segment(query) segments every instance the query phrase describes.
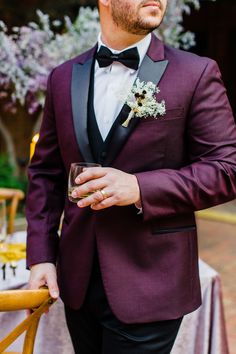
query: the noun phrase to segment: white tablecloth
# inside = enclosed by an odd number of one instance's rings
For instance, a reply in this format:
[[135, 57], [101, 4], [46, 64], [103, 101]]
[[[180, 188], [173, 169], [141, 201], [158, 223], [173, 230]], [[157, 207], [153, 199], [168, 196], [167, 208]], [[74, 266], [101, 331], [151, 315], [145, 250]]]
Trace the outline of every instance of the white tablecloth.
[[[199, 309], [192, 313], [185, 316], [183, 321], [171, 354], [229, 354], [228, 350], [222, 302], [222, 298], [220, 278], [218, 273], [200, 259], [199, 264], [203, 303]], [[48, 314], [44, 314], [41, 318], [37, 334], [35, 346], [35, 354], [74, 354], [65, 320], [63, 304], [60, 298], [51, 308]], [[20, 261], [17, 269], [16, 277], [13, 277], [10, 269], [7, 269], [7, 277], [5, 281], [1, 280], [0, 287], [1, 290], [7, 289], [20, 288], [24, 287], [28, 280], [29, 272], [25, 268], [25, 261]], [[10, 313], [0, 313], [0, 339], [19, 323], [25, 316], [24, 310]], [[23, 335], [14, 344], [9, 347], [9, 351], [20, 351], [23, 340]], [[24, 233], [18, 233], [15, 240], [21, 243], [24, 238]]]
[[185, 316], [181, 325], [180, 330], [171, 354], [229, 354], [226, 332], [222, 297], [220, 276], [214, 269], [201, 260], [199, 260], [200, 277], [202, 296], [202, 306], [197, 310]]

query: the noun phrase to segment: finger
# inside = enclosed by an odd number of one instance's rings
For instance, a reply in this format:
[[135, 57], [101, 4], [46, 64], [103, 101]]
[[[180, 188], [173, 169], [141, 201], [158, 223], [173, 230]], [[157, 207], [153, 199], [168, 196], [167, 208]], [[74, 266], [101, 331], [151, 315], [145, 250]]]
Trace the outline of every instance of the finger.
[[98, 203], [95, 203], [91, 205], [91, 209], [96, 210], [100, 210], [111, 207], [112, 206], [116, 205], [116, 202], [114, 198], [113, 197], [109, 197], [105, 199]]
[[32, 290], [38, 289], [42, 286], [45, 285], [45, 279], [33, 279], [31, 280], [30, 280], [28, 284], [27, 289]]
[[102, 167], [90, 167], [88, 168], [84, 168], [82, 173], [78, 174], [80, 175], [76, 177], [75, 181], [77, 184], [81, 184], [86, 182], [92, 179], [96, 179], [105, 176], [106, 172], [107, 174], [107, 169]]
[[81, 185], [73, 190], [72, 195], [73, 198], [80, 198], [84, 196], [88, 195], [104, 188], [105, 186], [106, 188], [106, 182], [104, 178], [100, 178], [98, 179], [92, 180]]
[[104, 198], [103, 194], [98, 190], [99, 191], [94, 192], [94, 193], [87, 197], [82, 199], [77, 203], [78, 207], [86, 207], [91, 205], [92, 204], [100, 203]]
[[59, 289], [57, 284], [56, 277], [51, 275], [52, 276], [48, 275], [50, 276], [47, 276], [47, 284], [49, 291], [50, 295], [52, 298], [57, 299], [59, 296]]
[[[39, 280], [34, 279], [32, 280], [30, 279], [27, 285], [26, 289], [29, 290], [36, 290], [40, 288], [41, 286], [45, 285], [45, 281], [43, 279]], [[34, 312], [30, 309], [28, 309], [24, 312], [26, 313], [26, 317], [28, 317]]]
[[25, 312], [27, 317], [28, 317], [34, 312], [30, 309], [27, 309]]

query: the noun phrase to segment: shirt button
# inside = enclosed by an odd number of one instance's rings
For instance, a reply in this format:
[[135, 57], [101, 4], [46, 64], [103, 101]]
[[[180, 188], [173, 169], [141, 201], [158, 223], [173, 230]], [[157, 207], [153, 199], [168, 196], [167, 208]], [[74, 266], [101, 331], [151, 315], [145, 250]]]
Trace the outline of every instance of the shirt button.
[[101, 157], [104, 158], [107, 156], [107, 152], [105, 151], [104, 150], [101, 154]]

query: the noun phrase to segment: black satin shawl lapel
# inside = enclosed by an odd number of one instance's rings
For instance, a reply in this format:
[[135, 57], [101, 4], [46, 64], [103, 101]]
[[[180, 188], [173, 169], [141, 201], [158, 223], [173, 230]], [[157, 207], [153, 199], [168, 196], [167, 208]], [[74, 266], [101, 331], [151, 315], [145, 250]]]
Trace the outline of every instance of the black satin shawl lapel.
[[94, 160], [89, 142], [87, 127], [88, 105], [88, 97], [89, 91], [90, 79], [93, 63], [94, 58], [92, 57], [87, 61], [83, 64], [74, 64], [73, 67], [72, 73], [71, 94], [72, 104], [73, 120], [76, 137], [79, 147], [80, 151], [83, 155], [84, 161], [90, 162], [94, 162]]
[[[104, 162], [104, 166], [110, 165], [117, 155], [138, 123], [140, 118], [133, 118], [130, 122], [127, 128], [122, 126], [123, 121], [127, 118], [130, 111], [130, 108], [125, 104], [122, 109], [117, 119], [118, 121], [113, 132], [112, 138], [109, 143], [109, 146], [107, 150], [107, 156]], [[159, 61], [155, 62], [147, 55], [146, 55], [143, 61], [139, 70], [137, 78], [141, 80], [146, 82], [150, 81], [158, 85], [166, 69], [168, 64], [168, 60]]]

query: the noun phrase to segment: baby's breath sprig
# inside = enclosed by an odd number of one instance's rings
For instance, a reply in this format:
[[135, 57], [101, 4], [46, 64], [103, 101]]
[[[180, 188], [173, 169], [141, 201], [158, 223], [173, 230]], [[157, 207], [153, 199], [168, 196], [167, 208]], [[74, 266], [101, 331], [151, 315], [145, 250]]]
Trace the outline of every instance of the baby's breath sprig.
[[131, 108], [131, 110], [128, 117], [122, 125], [124, 127], [128, 127], [130, 120], [134, 117], [144, 118], [148, 116], [152, 116], [157, 119], [158, 116], [163, 116], [166, 112], [165, 101], [157, 102], [155, 95], [160, 92], [159, 88], [153, 83], [149, 81], [149, 82], [140, 81], [138, 77], [130, 92], [125, 103]]

